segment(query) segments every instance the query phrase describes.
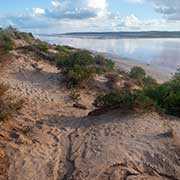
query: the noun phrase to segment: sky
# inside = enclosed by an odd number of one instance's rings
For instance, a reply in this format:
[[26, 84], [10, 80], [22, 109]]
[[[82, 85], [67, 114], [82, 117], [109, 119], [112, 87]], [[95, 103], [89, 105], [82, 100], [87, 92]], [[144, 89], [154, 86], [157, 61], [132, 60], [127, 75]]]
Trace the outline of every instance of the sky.
[[0, 27], [6, 28], [10, 25], [22, 31], [26, 31], [36, 33], [53, 33], [76, 32], [87, 32], [132, 31], [148, 31], [152, 30], [171, 31], [180, 31], [180, 0], [27, 0], [0, 0], [1, 5], [0, 8]]

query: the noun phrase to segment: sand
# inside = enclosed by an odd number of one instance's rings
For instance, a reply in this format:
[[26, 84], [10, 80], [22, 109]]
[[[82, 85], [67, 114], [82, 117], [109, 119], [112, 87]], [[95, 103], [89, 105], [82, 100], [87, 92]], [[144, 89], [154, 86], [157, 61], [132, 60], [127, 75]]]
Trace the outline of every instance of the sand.
[[161, 67], [156, 65], [150, 64], [141, 63], [135, 60], [123, 58], [115, 56], [111, 54], [103, 53], [96, 53], [94, 54], [99, 54], [104, 56], [104, 57], [112, 59], [116, 64], [117, 67], [120, 67], [118, 68], [127, 72], [129, 72], [131, 68], [135, 66], [139, 66], [143, 68], [149, 76], [153, 77], [155, 79], [160, 83], [166, 82], [166, 81], [170, 80], [175, 72], [175, 70], [163, 66]]

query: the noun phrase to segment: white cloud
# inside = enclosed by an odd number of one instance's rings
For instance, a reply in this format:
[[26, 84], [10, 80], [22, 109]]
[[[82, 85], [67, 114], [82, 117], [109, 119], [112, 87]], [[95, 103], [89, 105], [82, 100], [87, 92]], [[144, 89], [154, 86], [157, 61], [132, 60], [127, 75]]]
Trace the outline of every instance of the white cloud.
[[[0, 17], [0, 26], [3, 25], [5, 26], [12, 25], [20, 29], [30, 31], [36, 31], [47, 33], [47, 31], [57, 33], [63, 32], [82, 31], [118, 31], [141, 30], [172, 30], [178, 30], [178, 27], [172, 19], [180, 19], [180, 0], [171, 0], [171, 4], [169, 0], [149, 0], [154, 3], [156, 11], [164, 15], [165, 20], [146, 20], [142, 20], [133, 14], [123, 17], [118, 14], [113, 14], [108, 11], [108, 5], [107, 0], [76, 0], [76, 2], [73, 0], [52, 0], [51, 2], [52, 6], [48, 9], [34, 8], [30, 11], [29, 10], [22, 14], [17, 16], [17, 15], [12, 16]], [[129, 2], [139, 3], [147, 1], [147, 0], [124, 0]], [[166, 19], [171, 19], [171, 21], [166, 20]]]
[[131, 15], [126, 17], [125, 20], [125, 25], [128, 27], [133, 27], [138, 26], [140, 22], [138, 18], [134, 15], [133, 14]]
[[60, 2], [56, 0], [57, 1], [51, 1], [51, 4], [55, 7], [59, 7], [61, 3]]
[[103, 16], [107, 14], [107, 0], [76, 0], [75, 4], [74, 1], [75, 0], [55, 0], [50, 3], [52, 4], [54, 8], [46, 11], [46, 15], [49, 17], [57, 19], [82, 19], [93, 18], [99, 16]]
[[170, 20], [178, 20], [179, 22], [180, 18], [180, 0], [151, 0], [155, 5], [155, 10], [159, 13], [160, 13], [166, 18]]
[[41, 8], [33, 8], [33, 14], [36, 15], [40, 15], [45, 14], [45, 10]]

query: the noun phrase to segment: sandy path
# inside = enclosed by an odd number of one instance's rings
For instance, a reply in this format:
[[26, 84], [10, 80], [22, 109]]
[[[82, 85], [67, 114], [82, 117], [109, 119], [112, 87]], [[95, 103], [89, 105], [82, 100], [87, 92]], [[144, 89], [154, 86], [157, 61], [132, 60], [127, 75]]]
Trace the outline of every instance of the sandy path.
[[[47, 63], [41, 61], [38, 65], [42, 68], [42, 72], [37, 72], [31, 65], [35, 62], [25, 55], [13, 52], [14, 57], [9, 65], [4, 67], [3, 71], [1, 72], [0, 81], [10, 86], [10, 94], [16, 96], [25, 100], [24, 107], [20, 114], [16, 116], [12, 123], [13, 130], [10, 125], [9, 130], [0, 126], [1, 132], [7, 135], [5, 142], [1, 142], [3, 147], [3, 145], [7, 146], [6, 151], [7, 154], [10, 158], [11, 163], [9, 169], [9, 180], [53, 180], [58, 179], [60, 171], [61, 149], [61, 137], [64, 132], [66, 132], [66, 138], [71, 132], [71, 130], [62, 126], [57, 126], [53, 125], [55, 117], [66, 120], [66, 116], [74, 118], [86, 115], [89, 111], [80, 110], [72, 107], [72, 102], [68, 100], [69, 91], [67, 92], [66, 88], [60, 86], [60, 76], [56, 67], [52, 66]], [[25, 135], [22, 130], [27, 127], [30, 129]]]

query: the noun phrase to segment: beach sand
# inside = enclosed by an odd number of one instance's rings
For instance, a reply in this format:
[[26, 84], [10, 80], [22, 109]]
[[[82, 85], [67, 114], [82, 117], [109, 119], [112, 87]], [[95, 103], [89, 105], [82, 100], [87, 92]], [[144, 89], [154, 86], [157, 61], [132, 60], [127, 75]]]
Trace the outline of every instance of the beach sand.
[[166, 82], [166, 81], [170, 80], [175, 72], [174, 70], [163, 66], [159, 66], [151, 64], [147, 64], [139, 62], [136, 60], [128, 59], [115, 56], [111, 54], [103, 53], [95, 53], [98, 54], [103, 55], [105, 57], [113, 60], [118, 68], [124, 71], [128, 72], [130, 71], [132, 67], [136, 66], [140, 66], [141, 67], [145, 70], [147, 74], [155, 79], [160, 83]]

